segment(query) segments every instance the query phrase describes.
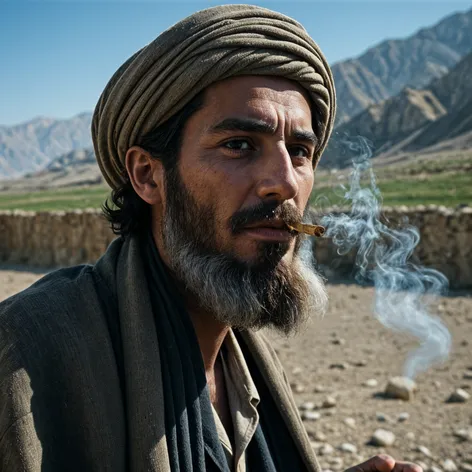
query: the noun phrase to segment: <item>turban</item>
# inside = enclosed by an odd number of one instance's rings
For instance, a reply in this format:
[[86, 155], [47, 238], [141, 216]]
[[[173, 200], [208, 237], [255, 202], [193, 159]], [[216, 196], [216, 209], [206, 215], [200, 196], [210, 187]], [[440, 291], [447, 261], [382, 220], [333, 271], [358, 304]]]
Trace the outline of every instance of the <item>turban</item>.
[[327, 62], [318, 46], [299, 23], [287, 16], [261, 7], [246, 5], [223, 5], [199, 11], [172, 26], [128, 59], [115, 73], [105, 88], [96, 106], [92, 122], [92, 137], [97, 160], [103, 175], [110, 186], [115, 190], [128, 180], [125, 165], [126, 150], [138, 143], [138, 139], [162, 124], [180, 110], [200, 92], [213, 83], [231, 77], [242, 75], [262, 75], [275, 76], [295, 81], [308, 92], [318, 121], [319, 145], [317, 152], [318, 157], [325, 148], [334, 123], [335, 107], [335, 93], [332, 73]]

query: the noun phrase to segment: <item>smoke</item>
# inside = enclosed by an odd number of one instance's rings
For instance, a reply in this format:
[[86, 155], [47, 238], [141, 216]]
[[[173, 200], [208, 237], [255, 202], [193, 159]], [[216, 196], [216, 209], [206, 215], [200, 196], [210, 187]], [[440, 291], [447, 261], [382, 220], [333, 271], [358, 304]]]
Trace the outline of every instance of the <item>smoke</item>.
[[357, 250], [355, 265], [355, 275], [358, 282], [373, 284], [375, 288], [374, 314], [385, 327], [395, 331], [409, 334], [419, 340], [419, 346], [409, 354], [404, 365], [403, 375], [412, 379], [419, 373], [427, 370], [430, 366], [447, 358], [451, 347], [451, 335], [439, 318], [431, 313], [431, 308], [438, 296], [446, 293], [448, 286], [448, 279], [438, 271], [419, 266], [409, 260], [420, 239], [418, 229], [407, 224], [399, 230], [390, 228], [380, 221], [381, 197], [370, 161], [371, 153], [368, 143], [363, 137], [358, 138], [345, 144], [356, 154], [348, 186], [341, 186], [342, 195], [345, 201], [351, 208], [349, 214], [328, 214], [321, 219], [321, 224], [326, 227], [326, 237], [331, 238], [337, 248], [338, 254], [345, 255], [353, 249]]

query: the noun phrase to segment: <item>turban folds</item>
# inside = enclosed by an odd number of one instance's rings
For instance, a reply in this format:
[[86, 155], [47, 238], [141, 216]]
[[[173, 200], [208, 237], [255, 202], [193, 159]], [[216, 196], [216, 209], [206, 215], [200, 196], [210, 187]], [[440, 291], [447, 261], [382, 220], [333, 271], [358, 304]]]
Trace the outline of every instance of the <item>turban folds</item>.
[[107, 84], [95, 108], [92, 124], [92, 137], [98, 164], [108, 184], [115, 189], [127, 181], [125, 162], [126, 151], [141, 137], [163, 123], [181, 109], [202, 90], [217, 81], [240, 75], [261, 75], [276, 76], [294, 81], [307, 91], [311, 99], [314, 111], [321, 125], [317, 128], [320, 140], [318, 155], [324, 150], [333, 127], [336, 104], [333, 77], [328, 64], [319, 48], [299, 23], [289, 17], [261, 7], [246, 5], [223, 5], [200, 11], [182, 20], [161, 34], [152, 42], [137, 52], [120, 67]]

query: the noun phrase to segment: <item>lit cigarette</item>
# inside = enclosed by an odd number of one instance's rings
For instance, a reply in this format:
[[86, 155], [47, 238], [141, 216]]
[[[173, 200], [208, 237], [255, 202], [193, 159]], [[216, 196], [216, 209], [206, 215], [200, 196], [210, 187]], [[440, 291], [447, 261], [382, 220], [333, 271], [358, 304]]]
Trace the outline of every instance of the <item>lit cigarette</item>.
[[293, 225], [287, 224], [287, 227], [292, 230], [300, 233], [304, 233], [313, 236], [319, 237], [323, 236], [325, 232], [325, 228], [322, 226], [318, 225], [314, 225], [299, 223], [294, 223]]

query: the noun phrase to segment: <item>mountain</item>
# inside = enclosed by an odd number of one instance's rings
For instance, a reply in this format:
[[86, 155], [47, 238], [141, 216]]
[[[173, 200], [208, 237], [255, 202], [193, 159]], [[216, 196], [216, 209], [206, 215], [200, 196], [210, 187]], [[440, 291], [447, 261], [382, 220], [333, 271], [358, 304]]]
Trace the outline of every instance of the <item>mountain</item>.
[[383, 101], [400, 93], [405, 87], [414, 88], [423, 88], [434, 79], [443, 76], [469, 52], [472, 51], [472, 10], [465, 12], [457, 13], [447, 17], [432, 27], [422, 29], [406, 39], [387, 40], [372, 48], [359, 57], [334, 64], [332, 68], [336, 87], [339, 107], [336, 124], [341, 125], [370, 105]]
[[472, 132], [472, 53], [468, 53], [448, 74], [438, 79], [434, 79], [425, 89], [404, 88], [397, 96], [371, 106], [344, 124], [336, 128], [334, 135], [320, 164], [326, 167], [343, 167], [350, 162], [351, 154], [343, 143], [349, 141], [349, 137], [362, 136], [372, 143], [374, 154], [386, 156], [401, 152], [409, 152], [423, 150], [447, 141], [447, 148], [465, 147], [472, 143], [472, 139], [466, 136], [468, 132]]
[[17, 177], [29, 172], [42, 169], [53, 159], [73, 150], [90, 147], [92, 145], [90, 129], [92, 113], [83, 113], [70, 119], [64, 120], [56, 120], [48, 118], [39, 117], [25, 123], [9, 127], [0, 125], [0, 177], [9, 178]]
[[40, 171], [29, 173], [19, 178], [0, 181], [0, 191], [33, 191], [45, 189], [55, 189], [63, 187], [92, 185], [104, 183], [103, 177], [97, 164], [93, 148], [72, 151], [51, 161], [45, 168]]
[[[337, 127], [321, 165], [341, 165], [346, 156], [341, 153], [338, 138], [353, 132], [369, 137], [375, 142], [377, 153], [384, 149], [391, 149], [400, 138], [412, 139], [412, 132], [421, 132], [420, 128], [435, 122], [436, 130], [455, 139], [454, 130], [449, 130], [447, 124], [455, 104], [462, 103], [463, 97], [454, 86], [453, 82], [459, 80], [464, 85], [465, 81], [461, 77], [448, 74], [472, 48], [472, 10], [451, 15], [431, 27], [422, 29], [406, 39], [388, 40], [368, 50], [358, 58], [337, 63], [332, 66], [337, 92], [338, 102]], [[89, 149], [92, 145], [90, 133], [91, 113], [84, 113], [68, 120], [57, 120], [41, 117], [13, 127], [0, 126], [0, 179], [10, 179], [45, 169], [54, 159], [80, 149]], [[433, 145], [434, 137], [418, 136], [417, 145]], [[462, 115], [458, 112], [456, 119], [465, 124]]]

